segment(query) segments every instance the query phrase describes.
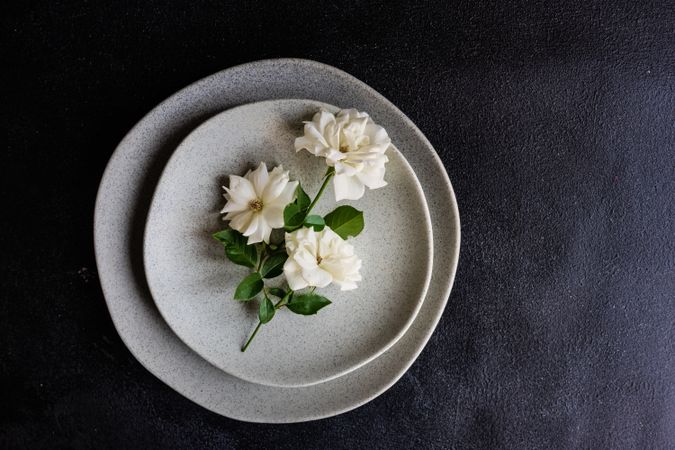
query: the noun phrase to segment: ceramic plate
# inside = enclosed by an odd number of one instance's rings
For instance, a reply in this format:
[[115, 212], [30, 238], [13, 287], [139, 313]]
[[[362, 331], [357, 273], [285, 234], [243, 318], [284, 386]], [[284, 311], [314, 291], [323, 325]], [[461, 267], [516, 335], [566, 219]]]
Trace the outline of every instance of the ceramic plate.
[[[429, 214], [421, 187], [413, 171], [399, 152], [391, 146], [387, 152], [386, 187], [369, 191], [358, 201], [346, 202], [364, 211], [366, 227], [358, 237], [348, 239], [363, 262], [359, 289], [345, 292], [332, 285], [317, 291], [334, 302], [314, 316], [299, 316], [283, 308], [269, 324], [263, 327], [245, 354], [240, 349], [257, 324], [258, 301], [245, 303], [233, 300], [235, 287], [251, 270], [231, 263], [224, 257], [222, 246], [210, 235], [225, 227], [220, 212], [224, 203], [221, 186], [227, 184], [226, 174], [242, 174], [264, 161], [271, 167], [281, 165], [303, 183], [303, 187], [312, 197], [319, 190], [326, 167], [324, 160], [304, 151], [295, 152], [293, 141], [302, 134], [302, 124], [321, 109], [337, 112], [340, 108], [309, 100], [272, 100], [233, 108], [210, 119], [189, 135], [178, 147], [161, 176], [150, 208], [144, 241], [146, 276], [154, 299], [162, 315], [177, 335], [201, 356], [226, 372], [245, 380], [266, 385], [289, 387], [307, 386], [338, 377], [372, 360], [396, 342], [411, 324], [423, 301], [431, 274], [432, 244]], [[336, 207], [333, 191], [330, 184], [312, 212], [323, 216]], [[283, 277], [278, 277], [270, 286], [282, 286]]]
[[[173, 95], [145, 116], [119, 144], [104, 173], [97, 198], [95, 218], [95, 244], [98, 273], [111, 316], [119, 335], [136, 358], [153, 374], [185, 397], [219, 414], [245, 421], [275, 423], [299, 422], [332, 416], [360, 406], [378, 396], [400, 379], [421, 352], [440, 319], [452, 285], [459, 255], [459, 216], [455, 199], [447, 174], [432, 146], [410, 120], [385, 98], [357, 79], [335, 68], [308, 60], [280, 59], [255, 62], [227, 69], [201, 80]], [[143, 268], [142, 248], [144, 227], [151, 198], [161, 171], [179, 143], [197, 126], [213, 115], [238, 105], [263, 100], [293, 98], [317, 99], [335, 105], [349, 105], [369, 112], [378, 118], [413, 168], [425, 192], [434, 232], [434, 268], [426, 298], [415, 320], [403, 337], [385, 353], [363, 367], [331, 381], [303, 388], [277, 388], [247, 382], [227, 374], [200, 357], [176, 336], [159, 314], [148, 289]]]

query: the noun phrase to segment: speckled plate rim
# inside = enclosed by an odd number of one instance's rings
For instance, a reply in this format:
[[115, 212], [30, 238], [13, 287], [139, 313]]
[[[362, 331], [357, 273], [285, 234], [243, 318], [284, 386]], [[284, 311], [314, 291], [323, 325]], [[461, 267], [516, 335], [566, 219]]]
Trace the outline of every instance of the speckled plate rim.
[[[413, 182], [414, 200], [421, 203], [424, 216], [419, 222], [419, 231], [425, 236], [419, 241], [426, 242], [427, 258], [418, 262], [425, 265], [424, 278], [415, 306], [404, 322], [393, 336], [380, 347], [364, 351], [362, 357], [347, 366], [341, 366], [328, 374], [306, 378], [302, 378], [303, 382], [280, 381], [269, 371], [251, 374], [230, 365], [226, 362], [213, 357], [208, 350], [200, 347], [199, 340], [180, 332], [174, 321], [176, 319], [159, 297], [161, 290], [157, 286], [156, 277], [148, 273], [150, 265], [148, 260], [149, 248], [148, 224], [150, 220], [161, 220], [155, 212], [159, 189], [170, 174], [168, 169], [177, 170], [173, 167], [186, 141], [203, 127], [208, 127], [214, 122], [219, 122], [226, 116], [248, 110], [252, 106], [278, 105], [282, 103], [293, 102], [313, 103], [330, 111], [340, 110], [333, 105], [308, 99], [273, 99], [239, 105], [217, 114], [207, 120], [194, 129], [178, 146], [165, 165], [152, 198], [147, 218], [143, 241], [144, 265], [149, 289], [156, 306], [162, 317], [176, 335], [195, 352], [215, 366], [229, 374], [248, 382], [277, 387], [305, 387], [338, 378], [372, 361], [393, 346], [407, 331], [420, 310], [426, 296], [433, 268], [433, 233], [428, 205], [421, 185], [413, 169], [404, 156], [393, 144], [387, 154], [395, 152], [400, 158], [404, 172], [408, 173]], [[317, 350], [317, 357], [321, 352]]]
[[[274, 59], [248, 63], [227, 69], [195, 82], [167, 99], [142, 118], [119, 144], [105, 169], [97, 196], [94, 220], [94, 239], [97, 265], [103, 292], [114, 324], [123, 342], [144, 367], [183, 396], [216, 413], [242, 421], [270, 423], [293, 423], [330, 417], [356, 408], [377, 397], [399, 380], [417, 358], [432, 334], [443, 312], [453, 283], [459, 257], [460, 229], [459, 214], [453, 190], [442, 163], [429, 142], [408, 118], [380, 94], [362, 82], [340, 70], [318, 62], [299, 59]], [[412, 155], [402, 151], [418, 174], [429, 204], [433, 228], [443, 225], [444, 233], [434, 232], [434, 268], [429, 293], [417, 318], [402, 339], [388, 351], [369, 364], [336, 380], [305, 388], [273, 388], [247, 383], [222, 372], [201, 358], [178, 339], [160, 317], [149, 294], [142, 270], [142, 255], [138, 255], [147, 208], [159, 171], [177, 144], [189, 131], [212, 115], [234, 106], [269, 98], [312, 98], [329, 103], [350, 105], [382, 116], [381, 122], [392, 131], [392, 124], [406, 129], [405, 138], [420, 141], [430, 151]], [[288, 76], [296, 83], [283, 86]]]

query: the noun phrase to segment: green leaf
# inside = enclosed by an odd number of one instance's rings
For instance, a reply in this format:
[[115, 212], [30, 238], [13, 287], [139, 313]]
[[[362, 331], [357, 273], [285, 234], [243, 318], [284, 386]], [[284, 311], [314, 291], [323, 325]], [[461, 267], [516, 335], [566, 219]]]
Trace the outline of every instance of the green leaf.
[[288, 225], [290, 221], [296, 214], [300, 212], [300, 210], [296, 203], [290, 203], [285, 207], [284, 212], [284, 225]]
[[226, 255], [233, 263], [251, 268], [255, 267], [257, 260], [257, 251], [254, 245], [237, 244], [239, 245], [228, 246], [226, 249]]
[[292, 231], [302, 226], [305, 214], [304, 212], [300, 210], [297, 204], [291, 202], [284, 210], [284, 222], [286, 231]]
[[261, 268], [260, 273], [264, 278], [273, 278], [279, 276], [283, 271], [283, 266], [289, 256], [285, 253], [278, 253], [271, 256], [265, 260]]
[[303, 189], [299, 183], [296, 192], [296, 199], [295, 203], [296, 203], [300, 211], [305, 212], [309, 206], [311, 202], [310, 198], [307, 194]]
[[323, 218], [321, 216], [317, 215], [310, 215], [305, 218], [304, 225], [308, 227], [313, 227], [315, 231], [322, 231], [325, 226], [325, 222]]
[[284, 227], [286, 231], [293, 231], [301, 227], [304, 220], [311, 201], [308, 195], [302, 188], [299, 183], [296, 192], [296, 198], [294, 202], [286, 206], [284, 210]]
[[261, 300], [259, 311], [259, 319], [261, 323], [265, 324], [269, 322], [273, 318], [275, 313], [275, 309], [274, 305], [266, 295], [262, 301]]
[[225, 246], [231, 245], [236, 238], [235, 233], [238, 233], [234, 230], [230, 229], [224, 229], [213, 234], [212, 237], [220, 242]]
[[279, 298], [281, 299], [285, 297], [287, 293], [284, 289], [280, 288], [269, 288], [268, 291], [269, 294]]
[[325, 216], [325, 224], [341, 237], [346, 240], [348, 236], [356, 236], [364, 229], [364, 220], [362, 212], [348, 205], [344, 205], [337, 208], [329, 214]]
[[299, 295], [294, 295], [286, 306], [294, 313], [304, 315], [312, 315], [317, 313], [322, 308], [332, 303], [326, 298], [317, 294], [301, 294]]
[[230, 229], [226, 229], [213, 234], [212, 236], [224, 245], [226, 255], [230, 260], [236, 264], [252, 268], [255, 267], [257, 260], [257, 251], [255, 245], [247, 245], [247, 238], [237, 231]]
[[264, 284], [260, 274], [256, 272], [249, 275], [240, 283], [236, 289], [234, 296], [234, 300], [243, 300], [245, 301], [250, 299], [257, 295], [263, 288]]

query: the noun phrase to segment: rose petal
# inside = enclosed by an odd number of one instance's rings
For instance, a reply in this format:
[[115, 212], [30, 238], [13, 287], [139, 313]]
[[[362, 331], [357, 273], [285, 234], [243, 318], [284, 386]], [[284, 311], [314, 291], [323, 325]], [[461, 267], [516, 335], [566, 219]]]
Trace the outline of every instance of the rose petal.
[[240, 214], [237, 214], [230, 219], [230, 227], [242, 233], [248, 228], [253, 217], [253, 213], [250, 209]]
[[223, 213], [238, 213], [243, 212], [249, 209], [249, 207], [247, 203], [242, 204], [232, 200], [227, 202], [225, 206], [220, 212]]
[[297, 188], [299, 183], [296, 181], [289, 181], [279, 195], [274, 199], [272, 200], [272, 204], [279, 207], [283, 208], [294, 200]]
[[263, 216], [267, 224], [272, 228], [280, 228], [284, 226], [283, 208], [275, 206], [274, 205], [270, 206], [264, 205], [262, 212]]
[[258, 213], [252, 212], [250, 221], [249, 222], [247, 227], [245, 227], [243, 231], [241, 231], [244, 236], [250, 236], [254, 234], [259, 228], [258, 224], [259, 222], [260, 216]]
[[356, 200], [361, 198], [364, 194], [365, 190], [365, 186], [358, 178], [345, 175], [334, 175], [334, 183], [335, 197], [336, 201], [345, 200]]
[[288, 259], [284, 265], [284, 274], [291, 290], [299, 290], [304, 288], [308, 286], [307, 282], [302, 276], [301, 272], [301, 268], [292, 260]]
[[239, 203], [246, 203], [257, 198], [253, 184], [246, 178], [234, 175], [230, 175], [230, 187], [225, 189], [232, 199], [237, 201]]
[[265, 186], [261, 197], [265, 205], [278, 197], [289, 182], [289, 174], [278, 167], [271, 172], [266, 186]]
[[311, 286], [315, 286], [320, 288], [325, 287], [331, 283], [332, 279], [331, 274], [321, 268], [322, 267], [317, 266], [313, 269], [309, 269], [303, 268], [302, 272], [302, 276], [307, 282]]
[[371, 189], [375, 189], [383, 187], [387, 185], [387, 183], [384, 179], [385, 170], [384, 167], [368, 167], [356, 175], [360, 182], [365, 185]]
[[269, 177], [268, 171], [265, 163], [261, 162], [257, 169], [251, 173], [246, 177], [250, 180], [254, 188], [256, 194], [256, 198], [262, 198], [263, 193], [264, 189], [267, 184]]

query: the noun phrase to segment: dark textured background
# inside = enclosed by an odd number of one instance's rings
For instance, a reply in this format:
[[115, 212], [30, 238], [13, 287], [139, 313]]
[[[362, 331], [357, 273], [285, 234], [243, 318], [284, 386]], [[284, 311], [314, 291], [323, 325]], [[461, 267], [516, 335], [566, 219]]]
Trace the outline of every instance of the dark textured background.
[[[2, 5], [2, 120], [6, 142], [0, 161], [2, 194], [0, 340], [0, 446], [39, 448], [248, 448], [675, 448], [675, 8], [672, 1], [608, 2], [461, 2], [394, 6], [388, 2], [304, 2], [291, 5], [256, 2], [187, 2], [181, 6], [155, 1], [96, 2], [55, 0], [40, 4], [22, 0]], [[239, 63], [278, 56], [298, 56], [328, 63], [355, 75], [389, 98], [419, 126], [441, 154], [459, 199], [463, 238], [456, 284], [438, 330], [412, 369], [387, 393], [351, 413], [311, 423], [280, 426], [241, 423], [215, 415], [186, 400], [149, 374], [127, 351], [112, 326], [98, 283], [92, 241], [94, 198], [104, 166], [119, 140], [154, 105], [194, 80]]]

